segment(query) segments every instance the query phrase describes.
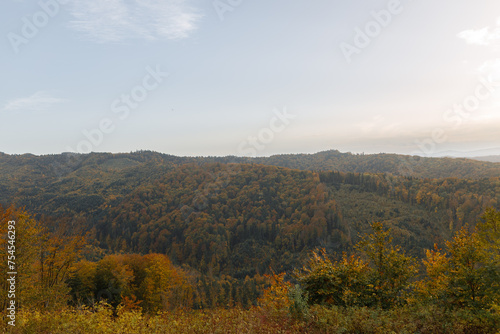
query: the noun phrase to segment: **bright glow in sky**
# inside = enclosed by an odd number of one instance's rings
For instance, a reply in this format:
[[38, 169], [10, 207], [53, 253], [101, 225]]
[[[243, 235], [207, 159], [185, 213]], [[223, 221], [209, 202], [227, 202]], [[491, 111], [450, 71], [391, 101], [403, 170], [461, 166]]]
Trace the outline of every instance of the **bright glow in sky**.
[[328, 149], [372, 153], [386, 152], [434, 155], [453, 150], [463, 152], [490, 149], [487, 153], [500, 155], [500, 2], [493, 0], [472, 1], [468, 0], [359, 0], [355, 1], [257, 0], [3, 0], [0, 5], [0, 125], [0, 151], [7, 153], [59, 153], [67, 151], [126, 152], [144, 149], [179, 155], [268, 155], [278, 153], [312, 153]]

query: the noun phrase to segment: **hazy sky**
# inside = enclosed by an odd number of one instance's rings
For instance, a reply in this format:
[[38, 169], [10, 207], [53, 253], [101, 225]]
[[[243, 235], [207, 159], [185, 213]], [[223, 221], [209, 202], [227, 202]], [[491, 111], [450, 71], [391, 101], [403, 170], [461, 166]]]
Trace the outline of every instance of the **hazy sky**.
[[58, 153], [66, 151], [126, 152], [145, 149], [178, 155], [268, 155], [276, 153], [311, 153], [328, 149], [368, 153], [389, 152], [431, 155], [450, 150], [468, 151], [500, 147], [500, 2], [496, 0], [392, 0], [388, 1], [368, 0], [341, 1], [327, 0], [57, 0], [3, 0], [0, 5], [0, 151], [7, 153]]

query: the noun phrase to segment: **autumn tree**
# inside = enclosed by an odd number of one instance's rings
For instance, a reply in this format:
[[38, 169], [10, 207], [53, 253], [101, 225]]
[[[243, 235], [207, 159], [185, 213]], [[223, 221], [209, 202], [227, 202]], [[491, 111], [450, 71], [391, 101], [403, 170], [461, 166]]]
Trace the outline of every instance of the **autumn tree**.
[[143, 306], [146, 310], [154, 312], [161, 310], [166, 310], [181, 307], [186, 307], [191, 305], [191, 288], [185, 276], [181, 270], [174, 267], [170, 260], [165, 255], [159, 254], [150, 254], [143, 257], [145, 268], [145, 278], [139, 288], [141, 292], [140, 296], [144, 301]]
[[96, 262], [82, 261], [75, 264], [72, 277], [69, 281], [74, 302], [93, 305], [95, 302], [104, 301], [116, 308], [121, 304], [124, 309], [142, 308], [146, 312], [156, 312], [162, 310], [169, 310], [177, 308], [187, 308], [192, 306], [193, 291], [187, 276], [182, 269], [175, 267], [167, 256], [162, 254], [150, 254], [142, 256], [138, 254], [119, 254], [117, 255], [109, 255]]
[[369, 305], [385, 308], [389, 308], [397, 305], [404, 304], [407, 300], [407, 294], [410, 290], [411, 286], [411, 280], [417, 273], [416, 261], [413, 257], [406, 256], [399, 246], [392, 245], [391, 229], [386, 229], [382, 223], [375, 223], [371, 224], [374, 233], [364, 236], [356, 247], [367, 259], [371, 269], [368, 275], [368, 285], [369, 299], [367, 303]]
[[115, 307], [121, 302], [123, 296], [131, 297], [132, 293], [131, 288], [131, 283], [134, 278], [134, 271], [123, 261], [126, 259], [126, 255], [109, 255], [98, 261], [95, 271], [95, 297], [97, 301], [103, 300]]
[[447, 253], [437, 249], [427, 252], [426, 257], [423, 261], [427, 272], [427, 278], [419, 283], [417, 289], [422, 300], [445, 305], [449, 307], [476, 309], [483, 309], [488, 308], [494, 303], [498, 303], [500, 295], [499, 272], [485, 244], [476, 231], [469, 231], [466, 226], [459, 230], [452, 240], [446, 243]]
[[50, 219], [42, 220], [42, 227], [39, 244], [39, 258], [35, 265], [37, 271], [39, 276], [39, 282], [38, 287], [39, 295], [37, 296], [38, 302], [46, 308], [52, 308], [58, 306], [64, 306], [68, 301], [70, 289], [67, 282], [71, 275], [72, 269], [75, 263], [82, 257], [82, 253], [86, 245], [85, 237], [78, 233], [78, 227], [69, 221], [61, 219], [57, 220]]
[[94, 293], [96, 289], [96, 283], [95, 278], [96, 276], [97, 262], [93, 262], [85, 260], [81, 260], [73, 266], [71, 274], [68, 280], [68, 284], [71, 290], [71, 294], [73, 298], [73, 302], [77, 305], [85, 304], [89, 305], [93, 304], [96, 300]]
[[318, 252], [313, 252], [301, 272], [297, 273], [297, 278], [304, 290], [308, 293], [309, 301], [312, 304], [319, 304], [345, 306], [365, 305], [367, 301], [369, 272], [370, 270], [367, 264], [357, 256], [348, 256], [344, 253], [341, 260], [332, 262], [328, 256], [325, 249], [322, 249]]
[[[0, 252], [2, 261], [0, 261], [1, 280], [0, 285], [0, 294], [2, 309], [6, 309], [8, 285], [7, 278], [7, 272], [13, 272], [9, 269], [7, 260], [9, 256], [14, 256], [10, 258], [15, 265], [14, 269], [17, 273], [16, 278], [16, 307], [29, 307], [37, 301], [38, 293], [39, 277], [34, 267], [39, 259], [39, 254], [40, 238], [42, 234], [42, 228], [39, 223], [30, 216], [23, 210], [14, 207], [4, 208], [0, 205]], [[13, 221], [15, 229], [11, 231], [15, 237], [9, 244], [8, 231], [9, 221]], [[8, 250], [8, 245], [12, 247]]]
[[[70, 230], [69, 226], [62, 220], [45, 219], [41, 222], [34, 219], [24, 210], [12, 207], [7, 210], [0, 206], [0, 232], [3, 236], [7, 235], [8, 221], [15, 221], [15, 251], [10, 254], [15, 256], [16, 272], [17, 270], [16, 299], [19, 307], [52, 309], [65, 306], [69, 298], [69, 289], [66, 281], [74, 264], [79, 258], [85, 244], [84, 238]], [[7, 259], [7, 238], [1, 237], [0, 242], [0, 250], [3, 259]], [[8, 261], [1, 261], [0, 266], [4, 277], [8, 271], [6, 267]], [[50, 224], [57, 224], [57, 228], [51, 229]], [[6, 296], [2, 295], [2, 303], [6, 302]], [[6, 278], [0, 284], [5, 284]], [[8, 289], [3, 289], [1, 294]]]
[[496, 262], [500, 261], [500, 212], [492, 208], [488, 208], [485, 212], [482, 217], [483, 221], [477, 224], [476, 226], [480, 240], [482, 241]]
[[286, 281], [285, 280], [286, 273], [276, 274], [273, 270], [272, 274], [266, 274], [265, 276], [270, 282], [270, 286], [264, 290], [263, 294], [258, 300], [259, 307], [267, 313], [270, 314], [279, 314], [280, 312], [287, 311], [291, 305], [291, 302], [289, 298], [289, 293], [292, 287], [291, 283]]
[[297, 276], [304, 289], [309, 295], [309, 302], [315, 304], [324, 304], [344, 306], [367, 306], [388, 308], [402, 304], [406, 302], [406, 294], [410, 288], [410, 279], [415, 275], [417, 271], [414, 259], [405, 255], [399, 248], [391, 244], [390, 229], [385, 229], [382, 223], [372, 223], [373, 233], [365, 236], [356, 247], [360, 254], [348, 256], [344, 253], [340, 261], [332, 262], [324, 249], [319, 253], [313, 252], [307, 264]]

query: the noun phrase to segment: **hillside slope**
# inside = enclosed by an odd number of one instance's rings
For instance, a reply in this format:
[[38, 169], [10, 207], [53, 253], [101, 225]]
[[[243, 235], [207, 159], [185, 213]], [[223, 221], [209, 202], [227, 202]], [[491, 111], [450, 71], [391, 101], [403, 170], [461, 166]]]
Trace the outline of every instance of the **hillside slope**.
[[[414, 255], [421, 256], [424, 249], [443, 242], [451, 233], [465, 224], [475, 224], [486, 207], [498, 207], [500, 202], [500, 178], [473, 180], [455, 178], [427, 179], [379, 174], [330, 171], [308, 171], [255, 164], [235, 164], [206, 161], [224, 161], [230, 158], [181, 158], [150, 152], [139, 152], [130, 154], [106, 154], [42, 156], [0, 156], [0, 204], [24, 206], [33, 213], [72, 218], [84, 222], [85, 228], [93, 233], [95, 244], [111, 252], [167, 253], [177, 264], [186, 264], [202, 272], [229, 275], [239, 278], [265, 272], [271, 266], [277, 270], [292, 270], [311, 248], [324, 247], [336, 252], [349, 249], [372, 221], [382, 221], [393, 228], [395, 240]], [[345, 160], [347, 169], [356, 167], [351, 160], [358, 158], [349, 154]], [[336, 152], [325, 154], [328, 159], [342, 161]], [[303, 168], [308, 168], [305, 162], [315, 160], [296, 157]], [[383, 157], [378, 157], [376, 161], [390, 165]]]

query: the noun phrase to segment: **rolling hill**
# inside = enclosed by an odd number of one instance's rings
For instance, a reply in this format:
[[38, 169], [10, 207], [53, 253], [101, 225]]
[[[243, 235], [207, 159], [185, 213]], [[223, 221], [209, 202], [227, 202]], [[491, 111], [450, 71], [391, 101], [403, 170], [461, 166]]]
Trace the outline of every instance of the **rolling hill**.
[[486, 207], [498, 207], [500, 202], [500, 164], [461, 159], [424, 159], [413, 167], [414, 174], [405, 175], [398, 166], [404, 157], [393, 155], [379, 155], [367, 156], [331, 151], [310, 155], [283, 155], [266, 158], [202, 157], [178, 157], [145, 151], [127, 154], [94, 153], [87, 155], [68, 154], [45, 156], [0, 154], [0, 204], [24, 206], [33, 213], [79, 220], [92, 235], [95, 245], [108, 252], [141, 253], [160, 252], [168, 255], [175, 263], [187, 265], [203, 273], [224, 274], [240, 279], [266, 272], [270, 266], [278, 270], [293, 270], [312, 248], [323, 247], [335, 252], [349, 250], [372, 221], [382, 221], [393, 229], [395, 241], [404, 245], [409, 253], [420, 256], [435, 243], [441, 244], [456, 230], [466, 224], [474, 225]]

